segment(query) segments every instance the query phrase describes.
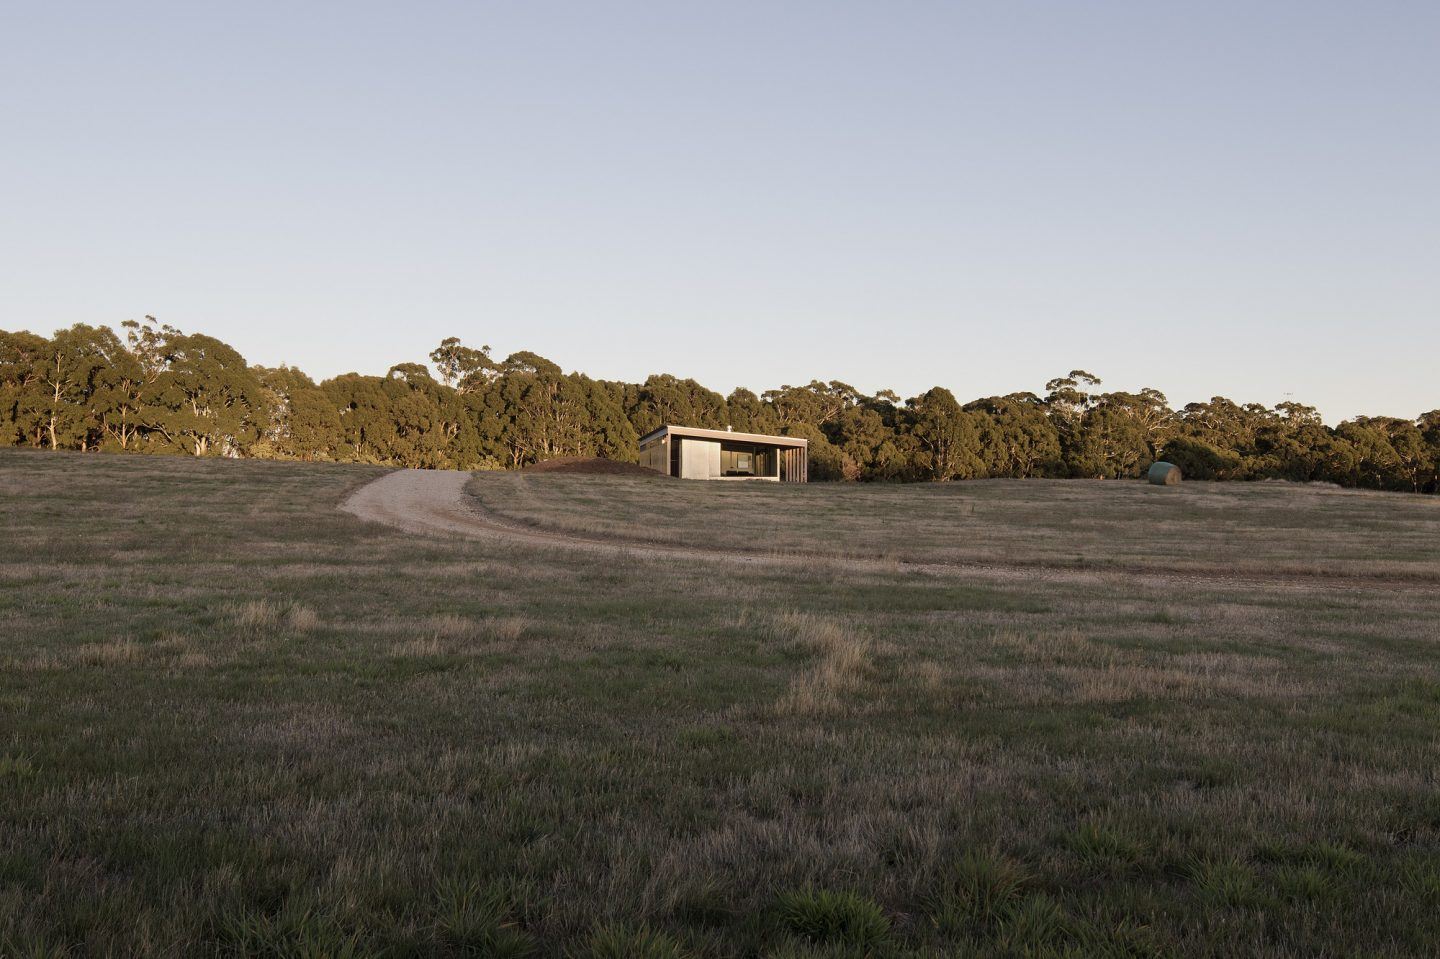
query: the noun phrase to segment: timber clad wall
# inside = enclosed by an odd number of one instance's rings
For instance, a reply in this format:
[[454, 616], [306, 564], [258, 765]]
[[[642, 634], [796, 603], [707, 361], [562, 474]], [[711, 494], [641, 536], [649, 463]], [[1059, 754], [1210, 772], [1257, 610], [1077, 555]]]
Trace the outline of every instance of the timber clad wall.
[[803, 448], [793, 448], [780, 451], [781, 461], [781, 471], [780, 478], [782, 482], [808, 482], [808, 458]]
[[641, 447], [639, 457], [639, 464], [645, 467], [668, 475], [669, 471], [667, 459], [669, 454], [668, 445], [662, 441], [657, 441]]

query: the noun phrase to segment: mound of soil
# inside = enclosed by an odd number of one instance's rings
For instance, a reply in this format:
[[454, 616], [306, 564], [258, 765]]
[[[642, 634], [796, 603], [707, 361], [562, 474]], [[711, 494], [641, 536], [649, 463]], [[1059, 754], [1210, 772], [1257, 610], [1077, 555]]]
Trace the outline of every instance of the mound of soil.
[[524, 467], [524, 472], [568, 473], [638, 476], [657, 478], [663, 474], [637, 464], [621, 462], [598, 457], [563, 457], [543, 461]]

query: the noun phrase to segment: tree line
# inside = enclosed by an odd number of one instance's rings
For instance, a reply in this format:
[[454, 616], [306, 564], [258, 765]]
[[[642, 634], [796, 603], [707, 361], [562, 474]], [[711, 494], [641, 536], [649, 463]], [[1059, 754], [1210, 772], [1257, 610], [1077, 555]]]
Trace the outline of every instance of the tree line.
[[1432, 494], [1440, 490], [1440, 409], [1412, 420], [1362, 416], [1328, 428], [1313, 407], [1287, 402], [1273, 408], [1219, 397], [1173, 409], [1158, 390], [1104, 392], [1099, 378], [1080, 370], [1047, 382], [1044, 393], [1016, 393], [961, 402], [942, 386], [904, 400], [889, 390], [869, 395], [836, 380], [723, 396], [692, 380], [659, 373], [638, 384], [594, 379], [527, 351], [496, 360], [488, 346], [471, 347], [448, 337], [421, 363], [399, 363], [381, 377], [349, 373], [317, 383], [297, 368], [250, 366], [234, 348], [206, 334], [189, 334], [149, 317], [113, 328], [77, 325], [50, 336], [0, 331], [0, 446], [371, 463], [417, 468], [510, 469], [557, 456], [599, 456], [635, 462], [639, 437], [664, 423], [804, 437], [810, 441], [811, 479], [915, 481], [1000, 477], [1133, 477], [1158, 458], [1174, 462], [1191, 478], [1238, 480], [1273, 478]]

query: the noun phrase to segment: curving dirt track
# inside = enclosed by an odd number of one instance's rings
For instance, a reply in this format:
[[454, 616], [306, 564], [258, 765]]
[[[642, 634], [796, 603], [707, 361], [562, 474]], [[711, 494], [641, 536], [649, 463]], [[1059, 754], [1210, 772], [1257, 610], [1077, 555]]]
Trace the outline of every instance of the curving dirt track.
[[537, 546], [553, 546], [630, 555], [656, 553], [683, 559], [756, 565], [771, 562], [793, 563], [793, 559], [735, 552], [716, 552], [687, 548], [598, 539], [528, 527], [496, 518], [463, 490], [473, 473], [438, 470], [404, 470], [387, 474], [354, 491], [339, 507], [365, 521], [376, 522], [416, 533], [456, 535]]
[[1101, 570], [1027, 564], [963, 563], [926, 563], [802, 553], [769, 553], [695, 548], [630, 540], [608, 539], [526, 526], [497, 517], [464, 491], [472, 473], [440, 470], [403, 470], [384, 475], [353, 492], [339, 507], [361, 519], [421, 534], [452, 535], [496, 541], [500, 545], [517, 544], [608, 553], [630, 557], [660, 557], [743, 566], [808, 566], [878, 573], [912, 572], [926, 575], [1053, 583], [1124, 582], [1144, 586], [1174, 586], [1312, 592], [1434, 591], [1434, 583], [1389, 577], [1368, 577], [1283, 574], [1242, 576], [1221, 572], [1113, 567]]

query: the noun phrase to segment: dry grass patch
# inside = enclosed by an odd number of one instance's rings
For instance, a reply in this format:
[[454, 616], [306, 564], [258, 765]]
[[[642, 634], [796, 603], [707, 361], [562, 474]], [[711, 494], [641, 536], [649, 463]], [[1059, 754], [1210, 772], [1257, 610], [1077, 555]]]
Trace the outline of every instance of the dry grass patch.
[[497, 640], [510, 643], [517, 642], [525, 636], [532, 628], [532, 624], [530, 620], [522, 616], [503, 616], [484, 620], [484, 628], [488, 635]]
[[392, 643], [390, 648], [392, 655], [398, 658], [418, 658], [422, 659], [440, 657], [450, 654], [450, 647], [436, 636], [422, 638], [418, 638]]
[[317, 613], [308, 607], [293, 605], [285, 613], [284, 622], [287, 629], [293, 633], [308, 633], [320, 629], [321, 621]]
[[976, 646], [983, 658], [965, 671], [966, 675], [986, 682], [994, 699], [1019, 704], [1074, 703], [1112, 704], [1145, 699], [1195, 702], [1225, 697], [1283, 699], [1319, 693], [1333, 684], [1298, 683], [1286, 675], [1285, 662], [1276, 656], [1208, 651], [1173, 653], [1152, 649], [1123, 648], [1086, 637], [1078, 631], [1025, 633], [1001, 629]]
[[802, 675], [793, 680], [784, 696], [776, 703], [775, 708], [780, 715], [816, 716], [855, 710], [854, 695], [860, 691], [873, 664], [874, 645], [871, 639], [852, 630], [833, 620], [807, 613], [792, 611], [778, 615], [770, 628], [771, 637], [813, 658], [814, 662]]
[[73, 658], [77, 664], [101, 666], [110, 666], [133, 663], [142, 658], [142, 648], [131, 639], [127, 637], [99, 643], [84, 644], [76, 648]]
[[472, 655], [515, 644], [532, 628], [531, 620], [519, 615], [472, 618], [452, 613], [429, 616], [416, 624], [400, 620], [383, 620], [372, 624], [372, 629], [382, 635], [392, 634], [419, 633], [390, 643], [391, 655], [413, 658]]
[[319, 615], [311, 608], [295, 603], [286, 604], [267, 599], [257, 599], [229, 605], [226, 611], [230, 622], [239, 631], [254, 636], [282, 634], [305, 634], [318, 630], [322, 624]]
[[428, 619], [428, 624], [437, 636], [447, 639], [463, 639], [472, 636], [475, 631], [474, 625], [469, 619], [453, 613], [434, 615]]

